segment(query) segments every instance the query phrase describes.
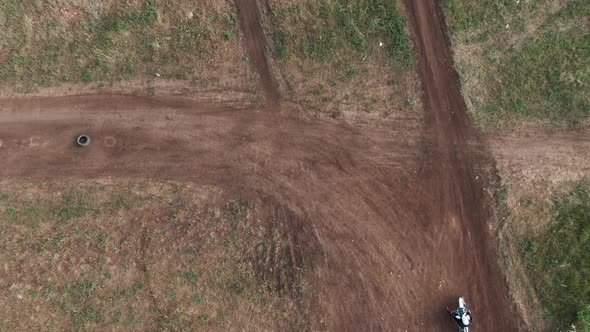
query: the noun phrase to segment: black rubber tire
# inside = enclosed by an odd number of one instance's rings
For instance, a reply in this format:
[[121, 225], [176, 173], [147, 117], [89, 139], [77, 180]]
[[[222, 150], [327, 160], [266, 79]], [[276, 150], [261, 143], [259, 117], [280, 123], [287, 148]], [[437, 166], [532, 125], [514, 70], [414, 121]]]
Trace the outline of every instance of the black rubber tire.
[[76, 143], [77, 145], [83, 147], [87, 147], [90, 143], [90, 138], [88, 135], [84, 134], [77, 136]]

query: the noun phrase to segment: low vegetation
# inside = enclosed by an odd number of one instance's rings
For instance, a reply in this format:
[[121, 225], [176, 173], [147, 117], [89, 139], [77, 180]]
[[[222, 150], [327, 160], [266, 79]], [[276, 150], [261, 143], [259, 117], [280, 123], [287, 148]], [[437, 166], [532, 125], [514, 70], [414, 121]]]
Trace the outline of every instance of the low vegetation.
[[545, 307], [548, 320], [553, 324], [552, 330], [564, 330], [573, 324], [581, 331], [589, 331], [590, 325], [590, 189], [587, 183], [583, 182], [577, 185], [574, 190], [567, 194], [558, 201], [554, 213], [554, 221], [544, 233], [538, 236], [528, 237], [522, 242], [521, 253], [536, 293]]
[[[412, 54], [406, 29], [405, 18], [396, 7], [395, 2], [379, 0], [375, 1], [357, 0], [347, 0], [335, 2], [329, 1], [284, 7], [272, 7], [271, 14], [276, 30], [273, 38], [276, 56], [281, 59], [290, 56], [297, 56], [323, 62], [332, 62], [340, 60], [340, 56], [350, 50], [360, 57], [366, 57], [380, 47], [385, 47], [390, 61], [409, 67], [413, 64]], [[296, 24], [305, 30], [291, 31], [288, 26]]]
[[530, 120], [577, 127], [587, 124], [590, 117], [590, 32], [587, 25], [590, 14], [590, 3], [584, 0], [560, 1], [541, 0], [537, 1], [469, 1], [447, 0], [445, 6], [448, 23], [454, 34], [456, 56], [467, 97], [472, 101], [474, 115], [484, 124], [493, 126]]
[[280, 73], [288, 82], [286, 95], [297, 96], [297, 101], [308, 109], [317, 110], [328, 118], [349, 120], [356, 119], [393, 119], [412, 109], [406, 100], [417, 100], [419, 96], [413, 70], [413, 56], [403, 10], [395, 1], [344, 0], [340, 1], [288, 1], [272, 1], [264, 8], [265, 28], [271, 37], [274, 61], [281, 67]]
[[19, 92], [26, 92], [38, 87], [49, 87], [67, 83], [93, 83], [108, 84], [137, 77], [154, 78], [166, 78], [186, 80], [202, 79], [199, 70], [223, 45], [230, 42], [237, 31], [235, 14], [229, 6], [223, 10], [216, 11], [212, 8], [196, 8], [161, 0], [121, 1], [111, 5], [107, 2], [92, 5], [79, 1], [74, 1], [69, 4], [57, 4], [37, 1], [0, 0], [0, 25], [3, 31], [0, 41], [0, 86], [12, 87]]
[[[295, 273], [288, 276], [270, 273], [272, 267], [263, 263], [279, 258], [283, 245], [282, 220], [276, 219], [270, 228], [256, 217], [256, 209], [247, 202], [218, 200], [219, 192], [215, 188], [192, 187], [174, 183], [157, 184], [139, 183], [66, 183], [14, 184], [3, 181], [0, 191], [0, 246], [2, 265], [0, 272], [0, 305], [4, 309], [0, 330], [160, 330], [245, 329], [303, 329], [306, 322], [299, 276]], [[272, 258], [265, 257], [266, 252], [272, 252]], [[286, 267], [280, 271], [293, 271]]]

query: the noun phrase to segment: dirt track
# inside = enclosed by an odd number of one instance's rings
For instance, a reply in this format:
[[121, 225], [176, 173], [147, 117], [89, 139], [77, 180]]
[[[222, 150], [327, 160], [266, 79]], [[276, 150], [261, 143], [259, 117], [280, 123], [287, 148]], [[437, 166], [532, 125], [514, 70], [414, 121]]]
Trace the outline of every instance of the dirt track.
[[[315, 328], [335, 330], [454, 331], [454, 325], [443, 308], [454, 305], [458, 295], [465, 295], [475, 315], [477, 331], [509, 331], [518, 329], [486, 224], [486, 199], [473, 167], [476, 160], [467, 151], [467, 139], [472, 138], [438, 9], [432, 1], [407, 1], [407, 9], [420, 58], [419, 67], [424, 83], [428, 129], [426, 133], [390, 130], [374, 130], [368, 133], [322, 121], [306, 121], [286, 114], [295, 114], [296, 105], [282, 105], [281, 112], [269, 112], [260, 107], [249, 105], [239, 107], [177, 98], [154, 98], [111, 96], [89, 96], [0, 100], [1, 176], [19, 178], [88, 177], [128, 177], [170, 179], [217, 185], [242, 198], [263, 202], [269, 199], [293, 216], [293, 234], [305, 259], [315, 265], [306, 278], [317, 291]], [[271, 101], [278, 100], [272, 81], [264, 53], [264, 41], [245, 33], [254, 64], [262, 73], [262, 85]], [[243, 15], [249, 1], [238, 2], [242, 28], [257, 31], [257, 14]], [[79, 132], [87, 132], [92, 138], [91, 146], [85, 150], [75, 147], [72, 140]]]
[[[433, 253], [433, 259], [439, 262], [448, 262], [447, 271], [455, 274], [449, 292], [464, 293], [471, 302], [472, 309], [480, 313], [477, 328], [487, 331], [500, 331], [519, 330], [520, 320], [513, 314], [513, 306], [508, 297], [505, 281], [497, 264], [495, 245], [490, 239], [486, 223], [489, 213], [483, 189], [484, 181], [474, 170], [476, 164], [486, 163], [484, 159], [470, 152], [467, 141], [478, 141], [476, 133], [470, 128], [465, 104], [460, 92], [458, 77], [454, 69], [449, 40], [445, 32], [444, 18], [439, 1], [405, 1], [416, 47], [419, 54], [419, 72], [422, 78], [424, 93], [424, 101], [427, 112], [427, 127], [430, 131], [427, 135], [432, 146], [427, 149], [425, 159], [431, 164], [426, 167], [425, 178], [430, 177], [431, 187], [434, 191], [432, 199], [434, 234], [439, 234], [435, 246], [438, 250]], [[479, 141], [480, 148], [486, 146]]]
[[256, 0], [236, 0], [235, 2], [240, 20], [240, 25], [245, 37], [250, 61], [255, 68], [260, 78], [260, 82], [265, 93], [267, 101], [274, 108], [278, 107], [279, 94], [276, 83], [271, 71], [268, 58], [266, 54], [267, 45], [261, 23], [260, 14]]

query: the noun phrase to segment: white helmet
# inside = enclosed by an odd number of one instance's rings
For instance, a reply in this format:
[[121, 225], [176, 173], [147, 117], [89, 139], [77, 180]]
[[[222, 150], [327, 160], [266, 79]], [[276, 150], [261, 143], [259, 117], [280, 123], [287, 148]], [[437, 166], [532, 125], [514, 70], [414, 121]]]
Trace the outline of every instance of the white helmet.
[[463, 324], [463, 325], [468, 326], [470, 325], [471, 317], [466, 313], [464, 313], [461, 319]]

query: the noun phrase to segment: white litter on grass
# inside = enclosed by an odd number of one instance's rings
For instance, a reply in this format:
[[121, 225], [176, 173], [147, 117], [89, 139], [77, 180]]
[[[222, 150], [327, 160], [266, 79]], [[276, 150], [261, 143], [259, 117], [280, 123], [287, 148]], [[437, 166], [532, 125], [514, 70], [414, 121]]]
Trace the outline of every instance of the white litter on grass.
[[509, 29], [509, 24], [506, 24], [505, 28], [508, 29]]
[[379, 42], [379, 46], [382, 47], [383, 47], [384, 43], [383, 42]]
[[156, 73], [154, 74], [158, 77], [162, 76], [160, 75], [162, 74]]
[[187, 13], [187, 17], [190, 19], [192, 19], [194, 15], [192, 11], [190, 11]]

